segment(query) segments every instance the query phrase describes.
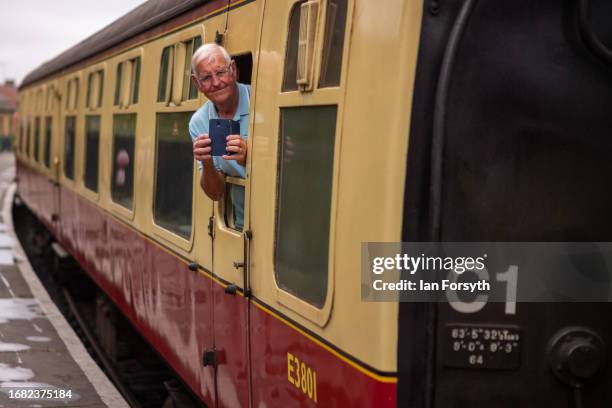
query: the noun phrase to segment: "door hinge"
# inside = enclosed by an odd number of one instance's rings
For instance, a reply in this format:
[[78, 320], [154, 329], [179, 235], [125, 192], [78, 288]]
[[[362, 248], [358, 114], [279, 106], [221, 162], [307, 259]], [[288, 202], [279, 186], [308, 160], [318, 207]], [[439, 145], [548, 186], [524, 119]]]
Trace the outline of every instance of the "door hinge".
[[211, 366], [215, 368], [217, 367], [217, 354], [215, 350], [214, 349], [212, 350], [206, 350], [203, 355], [202, 359], [202, 363], [204, 367]]
[[214, 238], [214, 216], [210, 216], [212, 217], [209, 217], [208, 228], [208, 234], [213, 240]]

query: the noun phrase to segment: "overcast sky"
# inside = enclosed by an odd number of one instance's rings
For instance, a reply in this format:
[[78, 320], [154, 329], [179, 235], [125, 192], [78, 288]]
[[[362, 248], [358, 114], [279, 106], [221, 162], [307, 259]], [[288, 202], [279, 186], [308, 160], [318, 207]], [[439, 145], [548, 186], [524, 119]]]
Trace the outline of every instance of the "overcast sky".
[[105, 0], [101, 1], [67, 0], [2, 0], [0, 8], [0, 84], [4, 84], [5, 79], [15, 79], [18, 85], [26, 75], [44, 62], [54, 57], [112, 22], [144, 2], [146, 0]]

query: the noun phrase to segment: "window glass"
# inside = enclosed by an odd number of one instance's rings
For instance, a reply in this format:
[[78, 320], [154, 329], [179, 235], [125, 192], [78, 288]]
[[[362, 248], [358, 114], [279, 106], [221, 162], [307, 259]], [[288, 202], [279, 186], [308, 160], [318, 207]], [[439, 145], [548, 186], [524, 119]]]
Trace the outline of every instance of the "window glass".
[[183, 88], [181, 94], [181, 100], [189, 99], [190, 93], [190, 85], [192, 81], [190, 80], [191, 72], [190, 64], [191, 58], [193, 54], [193, 39], [184, 43], [185, 55], [183, 71]]
[[201, 37], [197, 36], [184, 43], [185, 45], [185, 65], [183, 69], [183, 81], [182, 100], [193, 99], [197, 98], [198, 93], [196, 87], [191, 80], [191, 59], [195, 51], [201, 44]]
[[74, 90], [74, 94], [71, 108], [76, 110], [79, 94], [79, 85], [78, 78], [74, 78], [73, 80], [74, 84], [73, 83]]
[[66, 99], [66, 109], [70, 109], [71, 105], [70, 107], [72, 92], [72, 80], [68, 80], [67, 86]]
[[86, 100], [86, 107], [91, 108], [89, 107], [93, 108], [94, 107], [91, 100], [91, 95], [93, 90], [94, 78], [94, 73], [90, 73], [88, 77], [87, 91]]
[[97, 108], [101, 107], [102, 103], [103, 89], [103, 72], [104, 71], [100, 70], [89, 74], [88, 79], [86, 106], [90, 108]]
[[65, 135], [64, 142], [64, 173], [65, 177], [69, 179], [74, 180], [74, 165], [75, 143], [75, 125], [76, 119], [74, 116], [66, 117]]
[[342, 59], [347, 9], [347, 0], [328, 0], [327, 3], [325, 29], [325, 33], [322, 54], [322, 58], [319, 83], [319, 87], [324, 87], [339, 86], [342, 66]]
[[117, 65], [116, 81], [115, 86], [114, 105], [119, 105], [120, 101], [121, 93], [121, 83], [122, 77], [123, 63], [121, 63]]
[[52, 134], [52, 118], [48, 116], [45, 120], [45, 138], [44, 145], [45, 143], [44, 150], [44, 163], [45, 167], [50, 168], [50, 157], [52, 141], [51, 142]]
[[134, 104], [138, 103], [139, 96], [140, 66], [141, 59], [142, 58], [138, 57], [133, 60], [132, 65], [133, 72], [132, 76], [131, 93], [131, 103]]
[[162, 227], [172, 231], [181, 236], [189, 238], [191, 234], [192, 214], [193, 165], [192, 141], [188, 129], [189, 119], [194, 112], [183, 112], [179, 113], [161, 113], [157, 115], [156, 150], [156, 168], [154, 208], [155, 222]]
[[170, 58], [171, 50], [172, 46], [168, 46], [163, 49], [161, 58], [160, 69], [160, 74], [158, 84], [158, 93], [157, 102], [164, 102], [166, 99], [169, 86], [171, 90], [171, 84], [168, 84], [168, 71], [171, 69], [170, 64]]
[[328, 276], [328, 259], [331, 199], [336, 118], [337, 106], [315, 106], [311, 107], [285, 108], [281, 109], [280, 169], [279, 173], [275, 256], [276, 276], [279, 287], [312, 304], [317, 307], [322, 307], [326, 299]]
[[113, 116], [113, 144], [111, 190], [111, 196], [113, 201], [129, 209], [133, 209], [133, 183], [135, 151], [136, 114], [122, 114]]
[[86, 132], [85, 155], [84, 178], [85, 187], [95, 192], [98, 192], [98, 179], [99, 157], [99, 146], [100, 124], [100, 116], [86, 116]]
[[26, 154], [27, 153], [26, 149], [27, 127], [26, 122], [22, 119], [20, 122], [20, 138], [19, 149], [22, 154]]
[[[244, 199], [245, 191], [244, 186], [231, 183], [230, 181], [226, 181], [226, 190], [224, 196], [224, 219], [226, 227], [239, 231], [243, 231], [244, 213]], [[242, 220], [242, 223], [238, 222], [238, 219]], [[236, 213], [240, 211], [240, 215]]]
[[40, 118], [38, 117], [36, 118], [35, 119], [34, 140], [34, 160], [36, 161], [40, 161]]
[[27, 156], [30, 156], [31, 154], [31, 148], [30, 150], [31, 144], [31, 122], [32, 121], [28, 120], [27, 125], [26, 144], [26, 152]]
[[298, 89], [298, 86], [296, 81], [297, 75], [298, 42], [299, 38], [300, 12], [300, 7], [302, 3], [301, 2], [295, 4], [292, 9], [290, 15], [286, 50], [282, 88], [282, 92], [289, 91], [294, 91]]
[[98, 79], [99, 77], [98, 86], [99, 87], [98, 94], [97, 107], [101, 107], [102, 105], [103, 100], [104, 84], [104, 72], [105, 71], [101, 70], [98, 73]]

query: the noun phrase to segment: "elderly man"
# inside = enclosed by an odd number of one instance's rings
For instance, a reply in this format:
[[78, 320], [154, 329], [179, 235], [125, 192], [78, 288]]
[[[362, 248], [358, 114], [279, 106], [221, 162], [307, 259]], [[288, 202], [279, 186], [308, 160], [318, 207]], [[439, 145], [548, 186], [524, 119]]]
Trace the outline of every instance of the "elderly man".
[[[193, 142], [193, 157], [199, 162], [200, 174], [200, 186], [211, 199], [217, 201], [223, 198], [226, 189], [223, 174], [235, 177], [246, 178], [246, 169], [248, 118], [250, 103], [250, 87], [237, 82], [237, 69], [235, 63], [224, 48], [213, 43], [203, 45], [195, 51], [192, 60], [192, 80], [200, 92], [204, 93], [208, 100], [192, 117], [189, 124], [189, 129]], [[226, 151], [230, 154], [219, 157], [211, 155], [212, 146], [209, 136], [209, 119], [232, 119], [240, 122], [240, 135], [228, 135]], [[230, 185], [230, 194], [233, 205], [236, 229], [242, 230], [244, 209], [244, 186]]]

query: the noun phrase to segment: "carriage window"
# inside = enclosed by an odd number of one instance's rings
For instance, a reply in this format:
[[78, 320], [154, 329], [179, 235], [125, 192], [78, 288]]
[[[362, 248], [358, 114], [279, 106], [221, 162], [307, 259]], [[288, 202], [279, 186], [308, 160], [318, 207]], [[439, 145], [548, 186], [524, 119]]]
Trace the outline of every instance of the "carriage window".
[[53, 110], [54, 106], [55, 91], [55, 87], [51, 85], [48, 89], [47, 93], [46, 106], [46, 110], [49, 112]]
[[26, 148], [26, 126], [27, 128], [26, 122], [22, 119], [20, 122], [20, 126], [19, 135], [20, 139], [19, 144], [19, 150], [22, 154], [26, 154], [27, 153]]
[[31, 120], [28, 120], [27, 123], [26, 143], [26, 154], [27, 156], [31, 156], [31, 147], [30, 149], [31, 143]]
[[120, 101], [121, 93], [121, 86], [123, 70], [123, 64], [121, 63], [117, 65], [116, 79], [115, 86], [114, 105], [119, 105]]
[[130, 89], [131, 91], [130, 104], [134, 104], [138, 103], [139, 95], [139, 84], [141, 64], [141, 58], [137, 57], [131, 61], [132, 74], [131, 78], [132, 80]]
[[133, 183], [135, 151], [136, 114], [122, 114], [113, 116], [113, 143], [111, 189], [111, 195], [114, 202], [131, 210], [133, 207]]
[[74, 180], [74, 165], [75, 143], [75, 125], [76, 119], [73, 115], [66, 118], [64, 141], [64, 173], [65, 177], [69, 179]]
[[275, 262], [276, 270], [276, 277], [279, 287], [312, 304], [317, 307], [323, 307], [327, 293], [329, 240], [333, 163], [337, 106], [312, 106], [314, 107], [281, 108], [281, 130], [277, 213]]
[[85, 156], [84, 181], [85, 187], [94, 192], [98, 192], [98, 179], [99, 157], [99, 146], [100, 124], [100, 116], [86, 116], [86, 129]]
[[192, 221], [193, 162], [192, 149], [192, 142], [188, 128], [189, 119], [194, 112], [182, 112], [180, 113], [161, 113], [157, 115], [155, 187], [154, 200], [154, 214], [155, 222], [160, 226], [188, 239], [191, 235]]
[[298, 86], [296, 81], [297, 75], [298, 42], [299, 36], [300, 14], [300, 7], [302, 2], [294, 4], [292, 9], [290, 15], [287, 41], [282, 89], [283, 92], [297, 90]]
[[325, 33], [321, 59], [321, 66], [319, 82], [319, 87], [326, 87], [339, 86], [342, 63], [344, 36], [346, 22], [347, 4], [347, 0], [327, 0], [325, 28]]
[[88, 79], [87, 88], [86, 103], [86, 107], [88, 108], [93, 107], [91, 103], [92, 91], [94, 79], [93, 74], [89, 74]]
[[101, 107], [102, 103], [103, 89], [103, 70], [98, 71], [89, 74], [88, 79], [88, 83], [87, 98], [86, 103], [87, 107], [93, 109]]
[[52, 118], [48, 116], [45, 120], [45, 129], [44, 152], [44, 164], [46, 168], [50, 168], [50, 153], [52, 142], [51, 140], [52, 136]]
[[232, 56], [236, 66], [237, 72], [237, 81], [244, 84], [251, 84], [252, 71], [252, 67], [253, 61], [251, 52], [245, 54], [237, 55]]
[[160, 69], [160, 75], [158, 83], [158, 93], [157, 102], [166, 102], [168, 94], [168, 89], [173, 88], [171, 83], [172, 79], [171, 71], [172, 71], [171, 64], [172, 66], [173, 46], [168, 46], [163, 49], [161, 58]]
[[36, 119], [35, 117], [34, 138], [34, 160], [36, 161], [40, 161], [40, 119], [38, 116]]
[[78, 98], [79, 89], [78, 78], [74, 78], [69, 80], [67, 84], [66, 103], [66, 110], [72, 110], [76, 109]]

